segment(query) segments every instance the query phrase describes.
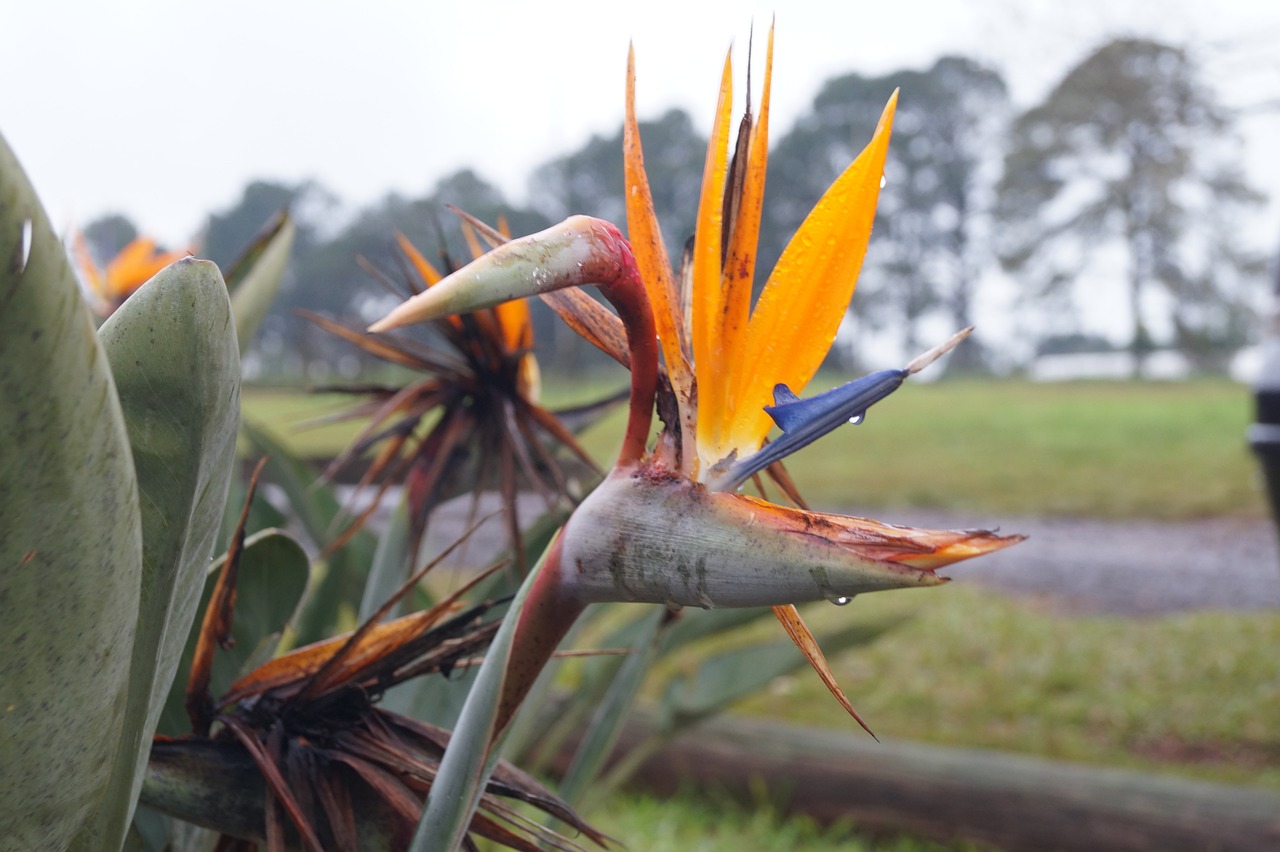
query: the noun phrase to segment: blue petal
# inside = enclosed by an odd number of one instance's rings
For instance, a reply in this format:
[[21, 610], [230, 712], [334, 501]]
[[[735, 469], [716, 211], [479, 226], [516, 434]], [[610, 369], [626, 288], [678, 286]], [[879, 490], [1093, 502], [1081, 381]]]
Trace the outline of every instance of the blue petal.
[[884, 370], [863, 377], [807, 399], [800, 399], [783, 383], [774, 387], [775, 404], [764, 409], [784, 433], [781, 437], [750, 456], [734, 464], [724, 488], [732, 490], [775, 461], [780, 460], [851, 420], [860, 421], [870, 406], [886, 397], [900, 387], [909, 374], [908, 370]]

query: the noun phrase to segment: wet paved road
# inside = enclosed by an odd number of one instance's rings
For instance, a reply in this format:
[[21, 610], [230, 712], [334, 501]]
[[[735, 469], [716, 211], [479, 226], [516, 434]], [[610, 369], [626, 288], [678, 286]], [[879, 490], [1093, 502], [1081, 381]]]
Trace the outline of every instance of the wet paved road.
[[1142, 615], [1197, 609], [1280, 609], [1280, 548], [1270, 520], [1210, 519], [1180, 522], [1128, 521], [1068, 518], [994, 517], [922, 510], [877, 510], [872, 516], [887, 522], [927, 527], [960, 528], [999, 526], [1002, 532], [1029, 534], [1029, 540], [1007, 550], [955, 566], [947, 573], [958, 582], [979, 582], [1017, 593], [1063, 597], [1065, 603], [1081, 610]]

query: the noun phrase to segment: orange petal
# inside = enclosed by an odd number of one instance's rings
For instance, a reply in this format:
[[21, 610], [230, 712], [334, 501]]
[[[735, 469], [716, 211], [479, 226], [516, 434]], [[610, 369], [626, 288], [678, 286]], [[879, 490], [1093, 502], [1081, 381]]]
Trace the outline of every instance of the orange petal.
[[723, 209], [724, 191], [727, 177], [732, 93], [731, 57], [727, 54], [723, 69], [715, 121], [708, 144], [696, 225], [693, 265], [692, 340], [698, 399], [697, 442], [703, 465], [708, 466], [719, 460], [718, 451], [725, 425], [727, 386], [732, 365], [724, 363], [720, 333]]
[[692, 435], [694, 428], [693, 374], [688, 357], [689, 341], [683, 335], [683, 326], [672, 268], [655, 212], [651, 191], [644, 165], [643, 153], [635, 110], [635, 61], [633, 48], [629, 50], [626, 80], [626, 114], [624, 126], [624, 172], [628, 237], [650, 301], [668, 375], [676, 394], [681, 416], [682, 434]]
[[397, 243], [427, 287], [429, 287], [442, 279], [442, 275], [416, 248], [402, 232], [396, 231], [395, 236]]
[[460, 227], [465, 241], [472, 256], [472, 260], [477, 259], [485, 253], [485, 249], [481, 245], [475, 230], [465, 219]]
[[797, 231], [771, 275], [750, 320], [744, 357], [736, 367], [743, 377], [742, 393], [733, 410], [732, 445], [742, 453], [756, 450], [773, 423], [763, 409], [772, 403], [773, 385], [784, 382], [797, 394], [805, 387], [825, 357], [853, 293], [872, 228], [897, 97], [896, 91], [888, 102], [871, 142], [825, 193]]
[[[315, 675], [351, 640], [351, 634], [345, 634], [297, 649], [279, 657], [269, 660], [235, 681], [220, 701], [225, 704]], [[433, 609], [416, 612], [391, 621], [369, 627], [353, 649], [348, 649], [349, 658], [345, 670], [358, 669], [372, 658], [384, 654], [433, 627], [448, 610]]]
[[137, 237], [122, 249], [108, 265], [105, 276], [104, 289], [108, 298], [118, 301], [126, 297], [166, 266], [185, 256], [185, 251], [158, 253], [155, 241], [147, 237]]
[[73, 242], [73, 249], [77, 265], [86, 283], [93, 292], [100, 297], [105, 297], [105, 282], [102, 271], [94, 261], [83, 232], [76, 232]]
[[[768, 128], [773, 50], [773, 30], [772, 26], [769, 35], [763, 88], [758, 119], [751, 131], [749, 150], [738, 154], [747, 156], [745, 179], [723, 274], [723, 308], [720, 314], [723, 373], [727, 383], [726, 412], [734, 411], [738, 407], [737, 398], [747, 380], [743, 371], [737, 368], [741, 363], [745, 349], [766, 174], [768, 150]], [[718, 449], [724, 456], [732, 448], [723, 446]], [[723, 435], [731, 434], [726, 428]]]
[[528, 299], [520, 299], [497, 305], [494, 310], [502, 332], [504, 345], [507, 350], [513, 352], [520, 349], [527, 349], [533, 346], [533, 328], [531, 322]]
[[809, 662], [830, 692], [859, 725], [878, 741], [874, 733], [856, 711], [836, 680], [815, 638], [803, 621], [795, 605], [772, 607], [773, 611], [792, 640]]

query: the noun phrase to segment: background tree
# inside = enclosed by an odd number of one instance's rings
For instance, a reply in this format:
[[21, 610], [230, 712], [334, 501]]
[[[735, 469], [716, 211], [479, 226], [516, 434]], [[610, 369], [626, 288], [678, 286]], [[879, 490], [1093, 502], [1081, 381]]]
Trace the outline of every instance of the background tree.
[[[1007, 126], [1009, 111], [1006, 85], [998, 73], [964, 57], [945, 56], [925, 71], [905, 70], [871, 78], [852, 73], [826, 82], [812, 108], [780, 142], [771, 160], [769, 182], [769, 261], [781, 254], [784, 244], [822, 191], [870, 139], [883, 106], [895, 87], [901, 92], [874, 235], [864, 266], [857, 316], [896, 332], [906, 350], [913, 353], [924, 346], [921, 325], [932, 317], [945, 317], [951, 328], [971, 325], [975, 290], [983, 269], [991, 262], [986, 231], [999, 157], [992, 154]], [[980, 368], [981, 348], [967, 345], [953, 355], [949, 369]]]
[[[655, 121], [641, 121], [639, 125], [655, 208], [673, 263], [679, 264], [679, 251], [693, 234], [707, 140], [696, 131], [688, 112], [672, 108]], [[528, 181], [531, 204], [551, 221], [558, 221], [572, 214], [583, 213], [625, 225], [625, 210], [622, 127], [609, 137], [595, 135], [579, 149], [538, 166]], [[539, 345], [554, 349], [548, 361], [573, 370], [591, 370], [603, 365], [607, 359], [558, 321], [536, 310], [534, 320]]]
[[[1003, 263], [1025, 286], [1024, 296], [1070, 298], [1078, 281], [1089, 285], [1089, 299], [1114, 301], [1122, 293], [1132, 322], [1128, 344], [1136, 375], [1158, 337], [1181, 346], [1203, 366], [1212, 366], [1245, 337], [1251, 294], [1258, 289], [1261, 260], [1240, 246], [1236, 218], [1261, 198], [1243, 182], [1238, 146], [1227, 116], [1184, 49], [1147, 40], [1123, 38], [1104, 45], [1069, 72], [1043, 103], [1017, 119], [999, 193]], [[1126, 269], [1123, 279], [1112, 272], [1118, 252]]]
[[137, 228], [127, 216], [117, 213], [109, 213], [92, 221], [83, 229], [83, 235], [92, 255], [101, 263], [105, 263], [115, 256], [124, 247], [138, 236]]
[[237, 259], [262, 228], [281, 210], [289, 210], [296, 226], [295, 255], [307, 252], [332, 229], [330, 223], [340, 210], [340, 202], [330, 191], [314, 181], [290, 184], [266, 180], [256, 180], [247, 185], [236, 203], [221, 213], [214, 213], [209, 216], [201, 240], [202, 254], [224, 267]]
[[[443, 269], [446, 259], [463, 264], [472, 258], [454, 215], [447, 209], [450, 204], [492, 224], [505, 219], [513, 234], [531, 233], [549, 226], [551, 221], [536, 211], [511, 205], [500, 190], [475, 172], [465, 168], [442, 178], [424, 197], [412, 198], [393, 193], [358, 213], [346, 226], [308, 252], [299, 252], [295, 258], [299, 285], [297, 299], [279, 299], [285, 308], [303, 307], [343, 321], [364, 325], [401, 300], [380, 285], [370, 266], [392, 281], [398, 281], [409, 272], [395, 244], [396, 231], [403, 233], [428, 259]], [[343, 357], [352, 370], [363, 355], [308, 323], [294, 320], [295, 350], [305, 352], [307, 361], [330, 362]], [[538, 312], [534, 323], [545, 327], [551, 323]]]
[[[689, 114], [679, 109], [672, 109], [655, 121], [640, 122], [639, 127], [656, 211], [674, 262], [678, 261], [678, 250], [693, 233], [707, 139], [698, 133]], [[550, 161], [536, 168], [529, 181], [531, 203], [549, 219], [558, 220], [572, 214], [584, 213], [621, 224], [626, 222], [621, 127], [610, 137], [594, 136], [580, 149]]]
[[294, 307], [308, 303], [314, 293], [308, 286], [299, 286], [301, 262], [316, 252], [333, 230], [333, 222], [340, 213], [340, 201], [324, 187], [313, 181], [291, 184], [268, 180], [257, 180], [248, 184], [237, 201], [224, 211], [210, 214], [201, 237], [201, 253], [227, 270], [265, 226], [282, 210], [289, 210], [296, 228], [292, 256], [279, 292], [246, 358], [246, 375], [253, 377], [296, 377], [303, 370], [308, 336], [292, 312]]

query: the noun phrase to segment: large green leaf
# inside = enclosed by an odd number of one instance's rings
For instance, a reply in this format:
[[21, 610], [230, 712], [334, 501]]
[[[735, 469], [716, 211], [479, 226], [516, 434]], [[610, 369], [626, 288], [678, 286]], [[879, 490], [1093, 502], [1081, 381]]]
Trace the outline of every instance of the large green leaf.
[[660, 631], [669, 613], [661, 607], [650, 607], [641, 623], [644, 629], [636, 637], [604, 696], [596, 708], [588, 728], [560, 785], [559, 795], [571, 804], [578, 805], [613, 750], [634, 705], [641, 686], [658, 652]]
[[[354, 609], [361, 598], [377, 543], [373, 535], [362, 529], [341, 549], [327, 558], [318, 573], [319, 579], [309, 590], [296, 624], [298, 644], [305, 644], [325, 639], [341, 631], [340, 617], [344, 608]], [[288, 499], [292, 517], [300, 522], [313, 543], [322, 546], [337, 534], [341, 506], [332, 489], [317, 481], [317, 474], [307, 463], [294, 455], [267, 431], [246, 421], [242, 426], [242, 432], [252, 445], [255, 452], [270, 457], [264, 472], [266, 478], [281, 487]]]
[[139, 489], [143, 538], [143, 578], [132, 666], [129, 723], [121, 745], [137, 754], [131, 777], [134, 789], [140, 787], [148, 748], [194, 618], [207, 566], [217, 539], [235, 463], [235, 438], [239, 420], [240, 363], [230, 303], [222, 277], [213, 262], [187, 258], [168, 266], [133, 294], [97, 332], [109, 359], [130, 440]]
[[500, 700], [513, 649], [516, 625], [538, 574], [546, 565], [549, 548], [523, 581], [485, 655], [446, 749], [409, 848], [409, 852], [445, 852], [459, 848], [465, 837], [481, 795], [500, 755], [501, 741], [494, 743]]
[[[233, 648], [215, 653], [210, 687], [216, 699], [242, 673], [251, 660], [258, 661], [273, 654], [280, 635], [294, 614], [308, 582], [309, 562], [305, 551], [291, 536], [279, 530], [267, 529], [246, 537], [237, 580], [236, 606], [232, 623]], [[184, 705], [184, 693], [200, 625], [198, 618], [187, 636], [174, 683], [168, 694], [158, 728], [159, 733], [176, 736], [191, 732], [190, 723]], [[209, 566], [200, 599], [199, 612], [205, 611], [225, 556]]]
[[[725, 710], [730, 704], [765, 687], [773, 680], [808, 665], [807, 660], [788, 639], [732, 649], [703, 660], [695, 670], [670, 682], [661, 705], [659, 725], [667, 733]], [[902, 621], [896, 618], [857, 624], [822, 636], [820, 642], [826, 654], [833, 656], [845, 650], [872, 642]]]
[[[571, 695], [549, 725], [536, 714], [520, 714], [512, 725], [508, 754], [519, 755], [522, 767], [535, 772], [546, 772], [569, 741], [580, 734], [613, 688], [621, 670], [631, 655], [607, 654], [574, 661], [581, 669]], [[588, 647], [610, 650], [647, 648], [653, 633], [652, 617], [663, 610], [648, 605], [630, 604], [613, 604], [591, 607], [574, 626], [575, 640], [582, 635], [592, 636]], [[598, 638], [601, 623], [614, 623], [623, 609], [631, 615]], [[559, 661], [553, 660], [546, 668], [550, 670], [559, 668]], [[665, 636], [668, 626], [659, 632], [659, 637]], [[646, 651], [645, 658], [651, 663], [653, 658]]]
[[288, 264], [296, 229], [287, 211], [283, 211], [273, 219], [229, 270], [227, 280], [241, 355], [246, 351], [272, 304], [283, 280]]
[[[0, 137], [0, 822], [5, 846], [16, 849], [117, 848], [121, 838], [107, 836], [122, 807], [127, 811], [130, 790], [116, 786], [111, 775], [125, 719], [142, 568], [142, 541], [136, 478], [122, 414], [108, 365], [65, 254], [14, 155]], [[121, 755], [132, 766], [134, 753]]]
[[[378, 540], [357, 615], [357, 620], [362, 623], [375, 614], [384, 603], [404, 584], [415, 566], [411, 564], [416, 556], [416, 546], [411, 548], [408, 540], [409, 526], [408, 488], [404, 488], [388, 525]], [[384, 617], [395, 618], [405, 613], [405, 603], [402, 599]]]

